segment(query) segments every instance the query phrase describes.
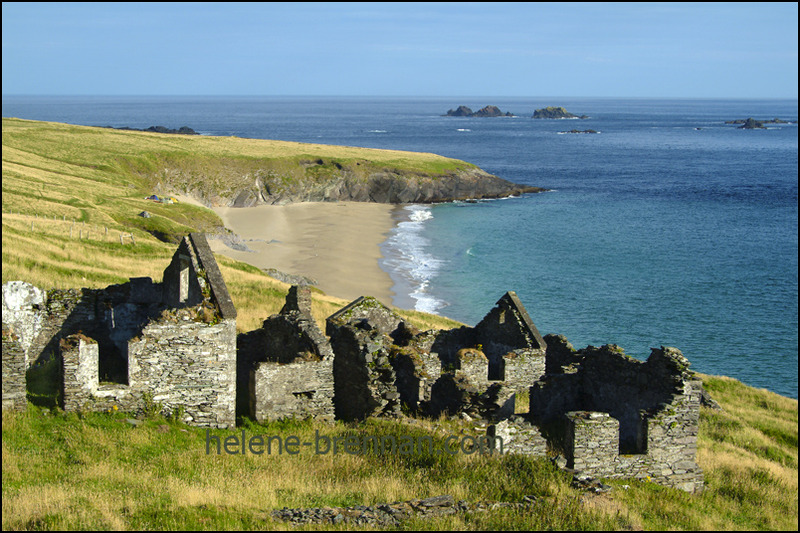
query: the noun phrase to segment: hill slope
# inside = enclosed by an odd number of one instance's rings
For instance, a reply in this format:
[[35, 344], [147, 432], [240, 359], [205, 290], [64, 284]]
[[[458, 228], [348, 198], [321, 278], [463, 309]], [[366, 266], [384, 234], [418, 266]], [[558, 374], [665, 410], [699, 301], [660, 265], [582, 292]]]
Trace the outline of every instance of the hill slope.
[[75, 165], [82, 167], [88, 177], [102, 180], [101, 175], [122, 177], [122, 184], [164, 193], [181, 192], [195, 197], [207, 205], [244, 206], [302, 201], [364, 201], [384, 203], [422, 203], [474, 198], [491, 198], [541, 191], [537, 188], [517, 185], [487, 173], [469, 163], [432, 154], [229, 137], [174, 135], [57, 124], [3, 118], [4, 171], [7, 164], [14, 170], [27, 167], [37, 168], [42, 163], [70, 162], [68, 166], [57, 165], [65, 172], [75, 171]]
[[[366, 168], [392, 168], [396, 175], [441, 176], [462, 171], [468, 174], [479, 172], [472, 164], [428, 154], [231, 138], [173, 135], [97, 128], [3, 118], [2, 216], [2, 281], [23, 280], [44, 288], [102, 287], [127, 281], [131, 277], [146, 276], [159, 280], [174, 251], [176, 239], [192, 231], [225, 232], [224, 224], [212, 210], [184, 203], [168, 205], [144, 199], [154, 192], [186, 191], [208, 202], [232, 202], [241, 192], [237, 184], [254, 182], [248, 172], [258, 168], [285, 169], [287, 186], [299, 187], [321, 170], [309, 171], [302, 161], [323, 159], [333, 163], [353, 161]], [[239, 313], [238, 327], [242, 332], [253, 328], [281, 308], [288, 286], [262, 273], [259, 269], [219, 256], [220, 265]], [[347, 302], [315, 292], [315, 315], [320, 321]], [[409, 311], [405, 314], [424, 324], [452, 324], [448, 320]], [[147, 210], [149, 218], [137, 216]]]
[[[731, 379], [702, 376], [706, 388], [723, 407], [722, 412], [701, 408], [697, 459], [705, 474], [705, 491], [697, 496], [643, 481], [607, 480], [613, 490], [599, 495], [570, 487], [570, 475], [557, 469], [548, 459], [509, 455], [431, 454], [315, 453], [309, 448], [296, 455], [284, 453], [234, 455], [207, 453], [207, 431], [154, 416], [134, 426], [123, 413], [67, 413], [30, 406], [27, 413], [4, 413], [2, 420], [2, 529], [235, 529], [284, 529], [292, 526], [272, 520], [273, 509], [365, 505], [450, 494], [457, 500], [518, 502], [528, 495], [535, 501], [527, 510], [505, 509], [407, 522], [402, 528], [439, 530], [560, 529], [732, 530], [737, 529], [796, 530], [798, 525], [797, 444], [797, 402], [764, 390], [756, 390]], [[222, 441], [232, 436], [297, 437], [302, 442], [314, 442], [315, 437], [407, 435], [413, 438], [432, 434], [438, 447], [448, 435], [475, 435], [474, 423], [426, 419], [412, 424], [374, 420], [358, 426], [288, 421], [210, 432]], [[336, 529], [343, 527], [319, 523], [313, 528]]]

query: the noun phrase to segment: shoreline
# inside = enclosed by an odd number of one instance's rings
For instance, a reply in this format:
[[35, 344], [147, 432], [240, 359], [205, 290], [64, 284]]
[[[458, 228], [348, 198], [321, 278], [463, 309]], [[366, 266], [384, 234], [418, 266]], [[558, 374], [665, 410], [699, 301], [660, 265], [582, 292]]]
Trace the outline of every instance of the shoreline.
[[394, 307], [394, 283], [390, 275], [381, 268], [383, 257], [382, 245], [396, 224], [397, 218], [392, 214], [401, 207], [395, 205], [361, 202], [304, 202], [285, 205], [262, 205], [251, 207], [216, 207], [211, 209], [223, 220], [226, 227], [241, 237], [244, 243], [251, 251], [239, 251], [231, 248], [219, 239], [209, 239], [212, 251], [263, 269], [272, 268], [287, 274], [304, 276], [316, 281], [315, 286], [332, 296], [353, 300], [361, 296], [373, 296], [386, 305]]

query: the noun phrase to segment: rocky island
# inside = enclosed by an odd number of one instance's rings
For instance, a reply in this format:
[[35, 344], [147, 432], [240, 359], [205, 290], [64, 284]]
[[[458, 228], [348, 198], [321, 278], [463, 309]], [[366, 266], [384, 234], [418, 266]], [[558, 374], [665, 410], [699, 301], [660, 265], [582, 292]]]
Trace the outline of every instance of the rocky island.
[[545, 108], [535, 110], [532, 118], [537, 119], [585, 119], [590, 118], [586, 115], [575, 115], [569, 112], [563, 107], [557, 107], [549, 106]]
[[125, 126], [126, 127], [119, 127], [105, 126], [108, 128], [120, 130], [133, 131], [151, 132], [169, 134], [196, 135], [200, 134], [193, 129], [186, 126], [183, 126], [177, 129], [168, 128], [163, 126], [152, 126], [145, 129], [134, 128]]
[[466, 117], [511, 117], [516, 116], [509, 112], [503, 113], [497, 106], [489, 105], [475, 112], [472, 111], [471, 108], [461, 105], [455, 110], [451, 109], [443, 116]]
[[776, 118], [765, 120], [756, 120], [751, 117], [746, 119], [741, 119], [726, 121], [724, 124], [739, 125], [739, 129], [766, 129], [765, 124], [796, 124], [798, 121], [786, 121]]

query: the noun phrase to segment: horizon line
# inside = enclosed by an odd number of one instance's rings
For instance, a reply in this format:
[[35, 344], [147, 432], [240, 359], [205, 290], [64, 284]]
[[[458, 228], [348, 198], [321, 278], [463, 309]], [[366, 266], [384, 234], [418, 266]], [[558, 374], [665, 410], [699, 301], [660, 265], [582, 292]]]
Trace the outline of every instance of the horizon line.
[[617, 96], [577, 95], [423, 95], [384, 95], [372, 94], [368, 95], [320, 94], [191, 94], [175, 94], [171, 93], [155, 94], [124, 94], [120, 93], [92, 94], [83, 94], [71, 93], [67, 94], [49, 93], [2, 93], [2, 98], [11, 97], [76, 97], [85, 98], [98, 97], [107, 98], [111, 97], [128, 98], [134, 97], [143, 98], [165, 98], [169, 97], [180, 98], [349, 98], [388, 98], [405, 99], [414, 98], [437, 99], [497, 98], [504, 99], [539, 99], [562, 98], [595, 99], [674, 99], [715, 100], [719, 99], [732, 100], [798, 100], [798, 96], [653, 96], [631, 96], [627, 95]]

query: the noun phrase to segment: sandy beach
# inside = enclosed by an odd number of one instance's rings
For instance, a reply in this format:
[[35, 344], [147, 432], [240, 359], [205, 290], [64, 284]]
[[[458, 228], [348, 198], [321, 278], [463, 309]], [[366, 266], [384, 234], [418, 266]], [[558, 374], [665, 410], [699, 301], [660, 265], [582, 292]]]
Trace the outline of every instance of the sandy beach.
[[397, 207], [392, 205], [356, 202], [308, 202], [281, 206], [267, 205], [244, 208], [220, 207], [214, 209], [229, 229], [239, 235], [252, 252], [236, 251], [217, 239], [208, 241], [214, 252], [263, 268], [273, 268], [285, 273], [305, 276], [314, 279], [317, 287], [331, 295], [347, 299], [354, 299], [360, 296], [374, 296], [387, 305], [391, 305], [393, 297], [391, 277], [378, 266], [381, 255], [380, 245], [393, 227], [392, 211]]

